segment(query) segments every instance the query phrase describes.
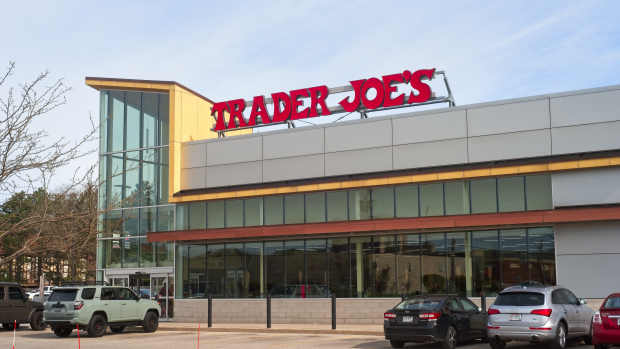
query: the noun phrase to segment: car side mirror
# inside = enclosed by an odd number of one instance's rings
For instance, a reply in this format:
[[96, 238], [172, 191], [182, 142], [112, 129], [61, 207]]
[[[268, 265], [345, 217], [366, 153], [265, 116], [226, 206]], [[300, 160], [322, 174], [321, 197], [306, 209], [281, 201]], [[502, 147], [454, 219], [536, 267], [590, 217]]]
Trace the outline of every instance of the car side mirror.
[[584, 299], [581, 299], [580, 297], [579, 301], [579, 305], [586, 305], [587, 303], [588, 302]]

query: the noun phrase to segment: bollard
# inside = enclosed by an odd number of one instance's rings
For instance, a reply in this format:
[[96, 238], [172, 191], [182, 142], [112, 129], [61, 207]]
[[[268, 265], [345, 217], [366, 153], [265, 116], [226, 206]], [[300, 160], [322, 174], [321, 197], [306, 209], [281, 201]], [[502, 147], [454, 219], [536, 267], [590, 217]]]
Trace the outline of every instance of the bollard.
[[213, 296], [209, 295], [208, 300], [208, 327], [211, 328], [212, 326], [212, 297]]
[[336, 319], [337, 321], [336, 314], [336, 296], [337, 295], [333, 294], [331, 296], [331, 313], [332, 325], [332, 329], [335, 330], [336, 328]]
[[486, 297], [483, 291], [480, 295], [481, 299], [481, 310], [482, 312], [486, 312]]
[[269, 294], [266, 299], [266, 306], [267, 328], [271, 328], [271, 295]]

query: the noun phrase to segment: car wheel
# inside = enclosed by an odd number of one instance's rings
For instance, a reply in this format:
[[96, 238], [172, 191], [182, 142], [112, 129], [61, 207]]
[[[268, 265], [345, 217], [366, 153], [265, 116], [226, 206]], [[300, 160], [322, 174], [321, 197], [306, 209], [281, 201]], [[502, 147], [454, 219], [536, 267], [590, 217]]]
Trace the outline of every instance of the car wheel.
[[30, 324], [31, 329], [35, 331], [40, 331], [42, 330], [46, 327], [43, 323], [43, 315], [42, 311], [37, 311], [32, 314], [29, 325]]
[[493, 338], [488, 338], [488, 342], [491, 348], [494, 349], [505, 349], [507, 343], [499, 339]]
[[119, 333], [123, 332], [123, 331], [125, 328], [125, 326], [110, 326], [111, 331], [114, 333]]
[[392, 348], [403, 348], [404, 346], [404, 342], [402, 341], [398, 341], [390, 340], [390, 344]]
[[445, 349], [452, 349], [456, 348], [457, 340], [457, 333], [456, 329], [452, 326], [449, 326], [447, 330], [444, 338], [442, 342], [442, 348]]
[[58, 337], [67, 337], [71, 334], [73, 329], [69, 327], [60, 327], [58, 328], [53, 328], [53, 330], [54, 334]]
[[145, 316], [144, 320], [143, 321], [143, 327], [145, 333], [153, 332], [157, 331], [159, 318], [156, 312], [152, 311], [148, 311]]
[[556, 332], [556, 335], [552, 342], [552, 347], [555, 349], [564, 349], [566, 346], [567, 335], [566, 334], [566, 326], [561, 321], [558, 325]]
[[103, 315], [99, 314], [94, 314], [96, 315], [93, 315], [88, 325], [88, 333], [90, 337], [100, 337], [104, 335], [107, 327], [107, 323], [106, 319]]

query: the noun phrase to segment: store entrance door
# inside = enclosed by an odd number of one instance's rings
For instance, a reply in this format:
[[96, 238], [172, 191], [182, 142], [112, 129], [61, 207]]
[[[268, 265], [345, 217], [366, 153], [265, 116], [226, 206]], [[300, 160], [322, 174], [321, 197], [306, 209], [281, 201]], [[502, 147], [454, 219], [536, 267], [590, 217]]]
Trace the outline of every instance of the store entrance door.
[[151, 298], [157, 301], [161, 307], [161, 318], [166, 320], [173, 318], [174, 286], [174, 279], [172, 274], [151, 274]]

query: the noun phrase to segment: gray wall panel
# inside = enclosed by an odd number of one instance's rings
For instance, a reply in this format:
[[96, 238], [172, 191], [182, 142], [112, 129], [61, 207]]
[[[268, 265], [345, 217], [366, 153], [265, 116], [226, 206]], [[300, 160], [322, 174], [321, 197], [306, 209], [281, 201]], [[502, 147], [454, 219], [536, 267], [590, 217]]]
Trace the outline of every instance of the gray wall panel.
[[268, 134], [263, 136], [263, 153], [264, 159], [270, 159], [315, 154], [322, 154], [324, 151], [324, 128], [314, 128], [306, 130], [291, 130], [290, 132], [282, 133]]
[[620, 149], [620, 121], [612, 122], [575, 126], [556, 128], [552, 128], [552, 135], [553, 145], [552, 149], [554, 155], [559, 154], [580, 153], [592, 151], [600, 151], [605, 150]]
[[469, 137], [475, 136], [514, 132], [550, 128], [550, 122], [548, 98], [540, 100], [483, 107], [468, 109], [467, 114]]
[[238, 185], [253, 183], [259, 183], [262, 181], [261, 170], [261, 162], [250, 162], [246, 163], [240, 163], [225, 165], [207, 166], [207, 177], [206, 186], [210, 188], [214, 187]]
[[402, 169], [422, 167], [428, 167], [455, 164], [460, 164], [467, 163], [467, 138], [448, 140], [433, 142], [428, 142], [411, 144], [394, 146], [394, 169]]
[[605, 297], [613, 291], [620, 289], [620, 279], [609, 275], [617, 275], [618, 265], [620, 265], [620, 221], [612, 221], [610, 222], [597, 222], [566, 224], [559, 224], [554, 227], [556, 239], [556, 264], [558, 279], [558, 283], [571, 289], [580, 297], [595, 298]]
[[288, 158], [263, 160], [263, 181], [267, 182], [311, 178], [321, 177], [325, 175], [324, 168], [324, 154], [314, 155]]
[[198, 168], [187, 168], [181, 170], [181, 190], [185, 190], [198, 189], [205, 188], [206, 184], [206, 167], [200, 167]]
[[392, 147], [382, 147], [369, 149], [331, 153], [325, 154], [325, 175], [327, 176], [385, 171], [392, 170]]
[[547, 156], [551, 154], [551, 139], [549, 130], [537, 130], [504, 134], [474, 137], [469, 138], [469, 158], [470, 162], [478, 162], [508, 159]]
[[258, 136], [253, 137], [246, 137], [217, 142], [207, 142], [207, 166], [241, 162], [260, 161], [262, 156], [262, 137]]
[[580, 298], [603, 298], [620, 289], [620, 278], [615, 277], [618, 273], [618, 265], [620, 265], [620, 254], [597, 254], [593, 255], [566, 255], [558, 256], [556, 261], [557, 269], [557, 283], [570, 289]]
[[[620, 221], [611, 221], [607, 222], [593, 222], [583, 223], [561, 224], [556, 225], [555, 230], [557, 235], [556, 250], [556, 255], [573, 254], [586, 254], [609, 253], [620, 253]], [[584, 243], [586, 236], [588, 243]]]
[[182, 168], [189, 168], [202, 167], [206, 166], [206, 143], [186, 143], [182, 145], [182, 152], [181, 150], [182, 158]]
[[332, 152], [359, 149], [388, 146], [392, 145], [392, 128], [390, 119], [377, 121], [370, 119], [363, 122], [359, 122], [343, 125], [333, 126], [325, 128], [325, 152]]
[[408, 117], [397, 118], [393, 119], [393, 145], [452, 139], [467, 137], [466, 110], [458, 110], [458, 111]]
[[594, 169], [553, 173], [551, 177], [552, 181], [553, 195], [553, 203], [554, 207], [589, 205], [611, 204], [620, 203], [620, 168], [604, 168], [602, 169]]
[[620, 120], [620, 110], [618, 102], [620, 99], [620, 90], [613, 90], [601, 92], [551, 98], [552, 127], [586, 124], [596, 122], [615, 121]]

